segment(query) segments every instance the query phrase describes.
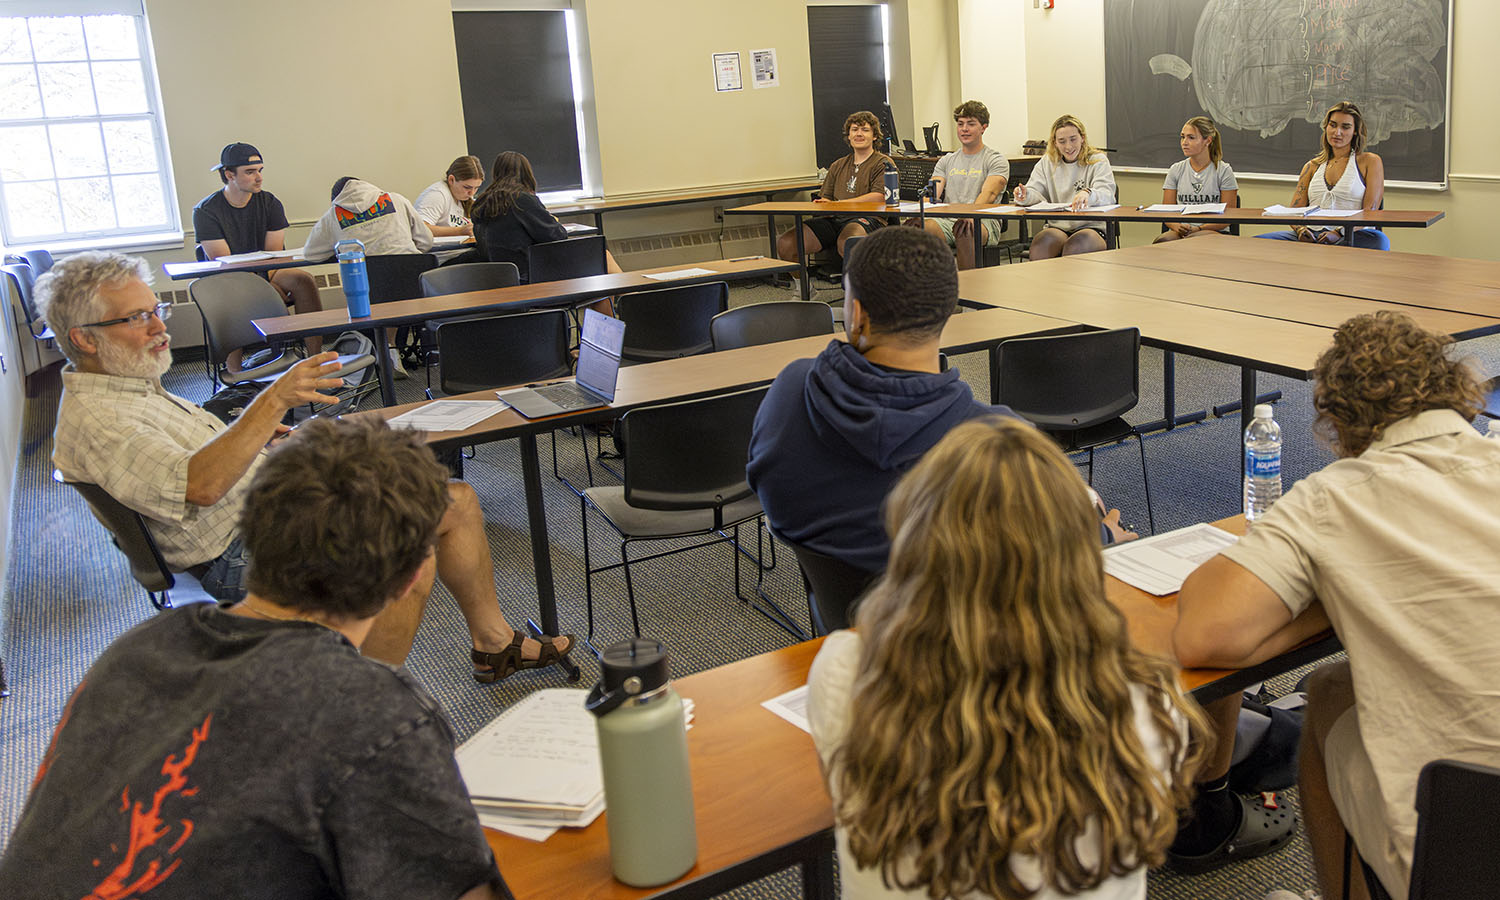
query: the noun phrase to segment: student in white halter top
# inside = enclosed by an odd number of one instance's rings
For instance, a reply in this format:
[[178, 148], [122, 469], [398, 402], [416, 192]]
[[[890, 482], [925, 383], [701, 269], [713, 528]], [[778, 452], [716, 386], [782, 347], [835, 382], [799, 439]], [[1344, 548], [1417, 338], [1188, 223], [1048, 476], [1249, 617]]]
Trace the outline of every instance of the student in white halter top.
[[[1303, 167], [1291, 206], [1315, 205], [1327, 209], [1378, 209], [1382, 204], [1384, 189], [1383, 162], [1377, 154], [1361, 151], [1366, 142], [1366, 131], [1362, 115], [1355, 104], [1345, 101], [1330, 107], [1323, 119], [1322, 152]], [[1343, 237], [1341, 228], [1299, 226], [1289, 230], [1257, 235], [1262, 238], [1329, 243], [1339, 243]], [[1385, 233], [1368, 228], [1360, 228], [1354, 232], [1354, 246], [1385, 250], [1390, 250], [1389, 240]], [[1330, 185], [1329, 176], [1336, 176]]]

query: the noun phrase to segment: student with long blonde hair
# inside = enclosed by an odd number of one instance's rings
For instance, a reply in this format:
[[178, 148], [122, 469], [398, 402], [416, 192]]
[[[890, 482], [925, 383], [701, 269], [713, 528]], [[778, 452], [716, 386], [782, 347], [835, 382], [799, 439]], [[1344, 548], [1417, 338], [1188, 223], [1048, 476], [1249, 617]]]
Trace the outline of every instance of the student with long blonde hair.
[[1160, 863], [1176, 831], [1178, 808], [1186, 805], [1203, 749], [1201, 715], [1178, 694], [1173, 666], [1131, 648], [1121, 613], [1106, 599], [1096, 509], [1083, 482], [1051, 439], [1025, 423], [995, 417], [959, 424], [892, 491], [886, 515], [893, 542], [887, 571], [859, 606], [855, 630], [830, 634], [810, 671], [809, 719], [833, 800], [843, 897], [1052, 898], [1069, 895], [1103, 898], [1144, 898], [1146, 867]]
[[[1084, 124], [1074, 115], [1063, 115], [1052, 123], [1045, 155], [1037, 163], [1026, 183], [1017, 185], [1014, 192], [1014, 203], [1023, 206], [1032, 206], [1042, 202], [1060, 203], [1077, 212], [1088, 207], [1108, 206], [1117, 203], [1118, 193], [1111, 166], [1105, 154], [1090, 144]], [[1031, 242], [1030, 258], [1036, 260], [1106, 249], [1103, 222], [1094, 220], [1049, 220]]]

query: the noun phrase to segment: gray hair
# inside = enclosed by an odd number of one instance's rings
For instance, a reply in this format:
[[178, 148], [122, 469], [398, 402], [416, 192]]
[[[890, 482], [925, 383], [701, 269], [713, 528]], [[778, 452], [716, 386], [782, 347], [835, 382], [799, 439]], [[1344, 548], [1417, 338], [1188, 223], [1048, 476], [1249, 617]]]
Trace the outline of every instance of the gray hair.
[[143, 258], [107, 251], [89, 251], [72, 255], [56, 263], [50, 271], [37, 279], [34, 290], [36, 303], [44, 319], [53, 332], [64, 355], [76, 365], [87, 354], [73, 343], [70, 330], [100, 320], [105, 315], [105, 307], [99, 291], [136, 279], [150, 285], [152, 277], [151, 269]]

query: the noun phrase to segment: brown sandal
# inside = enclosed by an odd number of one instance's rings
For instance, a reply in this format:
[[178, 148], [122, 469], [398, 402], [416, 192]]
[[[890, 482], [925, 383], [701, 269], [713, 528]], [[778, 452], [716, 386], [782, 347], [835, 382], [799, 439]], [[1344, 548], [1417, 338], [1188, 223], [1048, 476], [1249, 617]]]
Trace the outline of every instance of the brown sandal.
[[508, 646], [501, 651], [493, 653], [471, 648], [471, 658], [474, 664], [491, 666], [489, 670], [475, 670], [473, 674], [477, 683], [486, 684], [497, 682], [521, 670], [542, 668], [559, 663], [566, 659], [577, 642], [572, 634], [562, 635], [569, 640], [568, 650], [560, 653], [554, 642], [554, 637], [545, 635], [535, 638], [542, 644], [538, 659], [530, 660], [522, 658], [522, 648], [526, 635], [517, 630]]

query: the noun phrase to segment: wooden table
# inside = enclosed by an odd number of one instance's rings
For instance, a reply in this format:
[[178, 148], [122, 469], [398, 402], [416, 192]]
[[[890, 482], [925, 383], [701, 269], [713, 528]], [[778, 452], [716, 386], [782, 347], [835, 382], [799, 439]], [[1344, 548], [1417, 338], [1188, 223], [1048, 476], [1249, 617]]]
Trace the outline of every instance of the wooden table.
[[[1271, 225], [1290, 226], [1294, 224], [1345, 226], [1346, 241], [1352, 241], [1353, 228], [1366, 225], [1385, 227], [1428, 227], [1445, 217], [1442, 211], [1396, 210], [1371, 210], [1347, 217], [1310, 216], [1306, 217], [1268, 216], [1259, 208], [1227, 209], [1223, 214], [1199, 215], [1164, 212], [1148, 212], [1139, 208], [1123, 206], [1110, 210], [1030, 212], [1023, 209], [1011, 212], [992, 212], [999, 204], [941, 204], [923, 208], [923, 215], [942, 218], [965, 218], [978, 219], [1014, 219], [1022, 221], [1055, 219], [1100, 221], [1105, 227], [1107, 244], [1114, 246], [1117, 242], [1117, 227], [1120, 222], [1177, 222]], [[881, 202], [836, 201], [825, 203], [801, 202], [766, 202], [725, 210], [728, 215], [793, 215], [798, 243], [798, 260], [802, 270], [804, 300], [810, 295], [806, 253], [801, 226], [804, 217], [835, 215], [881, 215], [893, 218], [914, 216], [915, 212], [902, 212]], [[976, 258], [982, 258], [983, 230], [975, 227]]]
[[[270, 342], [283, 342], [310, 336], [337, 334], [347, 330], [374, 330], [376, 348], [385, 347], [387, 328], [479, 313], [565, 307], [624, 292], [724, 280], [731, 281], [790, 271], [796, 266], [775, 258], [758, 257], [750, 259], [711, 261], [470, 292], [373, 304], [370, 317], [351, 318], [346, 307], [253, 320], [254, 327]], [[389, 406], [395, 402], [389, 353], [376, 352], [383, 402]], [[652, 279], [648, 276], [689, 268], [706, 268], [708, 273], [667, 280]]]
[[[508, 408], [463, 431], [426, 434], [428, 444], [439, 450], [513, 438], [520, 439], [524, 487], [537, 590], [540, 630], [548, 634], [559, 633], [548, 530], [541, 490], [540, 465], [535, 438], [538, 434], [573, 425], [613, 420], [627, 411], [640, 406], [705, 397], [770, 383], [790, 361], [816, 356], [835, 336], [824, 335], [621, 368], [614, 401], [610, 406], [530, 420]], [[956, 353], [993, 347], [1006, 338], [1066, 332], [1078, 326], [1062, 319], [1003, 309], [991, 309], [954, 316], [945, 327], [942, 338], [944, 350]], [[359, 413], [390, 418], [424, 405], [426, 401]], [[453, 399], [494, 399], [494, 391], [480, 391]]]
[[[311, 266], [335, 262], [332, 258], [311, 260], [298, 256], [281, 256], [265, 259], [226, 263], [217, 260], [186, 262], [168, 262], [163, 264], [163, 270], [171, 280], [184, 280], [231, 272], [260, 273], [279, 269]], [[451, 238], [436, 238], [434, 245], [428, 252], [435, 253], [466, 249], [473, 246], [472, 239], [456, 241]], [[301, 248], [296, 248], [292, 252], [300, 254]]]
[[[614, 199], [604, 198], [551, 205], [547, 208], [555, 216], [592, 215], [595, 227], [603, 232], [603, 216], [605, 212], [647, 209], [674, 205], [734, 199], [763, 195], [769, 203], [776, 193], [796, 193], [818, 189], [823, 182], [813, 176], [749, 185], [696, 189]], [[771, 257], [776, 258], [776, 236], [773, 217], [768, 216]]]
[[[495, 831], [485, 833], [508, 884], [519, 900], [561, 897], [612, 900], [706, 898], [801, 863], [804, 898], [832, 898], [833, 824], [831, 804], [811, 736], [761, 707], [760, 703], [805, 684], [810, 665], [822, 643], [821, 637], [677, 680], [678, 693], [695, 701], [695, 726], [688, 732], [699, 854], [694, 869], [672, 884], [652, 889], [631, 888], [615, 880], [611, 873], [606, 821], [603, 817], [583, 829], [564, 829], [540, 844]], [[1241, 671], [1201, 669], [1183, 671], [1180, 683], [1202, 703], [1228, 696], [1253, 683], [1308, 663], [1341, 648], [1330, 632], [1261, 665]], [[1170, 638], [1176, 619], [1176, 596], [1155, 597], [1107, 576], [1106, 593], [1125, 616], [1131, 640], [1142, 651], [1171, 658]], [[1245, 532], [1242, 516], [1214, 523], [1239, 535]]]

